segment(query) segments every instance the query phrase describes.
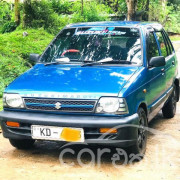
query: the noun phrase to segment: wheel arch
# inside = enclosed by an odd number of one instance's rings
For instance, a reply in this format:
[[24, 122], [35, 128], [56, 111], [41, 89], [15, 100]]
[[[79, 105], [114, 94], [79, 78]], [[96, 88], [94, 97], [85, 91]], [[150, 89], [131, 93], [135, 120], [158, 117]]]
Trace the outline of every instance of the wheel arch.
[[145, 112], [147, 117], [148, 117], [148, 111], [146, 103], [142, 102], [141, 102], [138, 107], [139, 110], [140, 107], [144, 109]]

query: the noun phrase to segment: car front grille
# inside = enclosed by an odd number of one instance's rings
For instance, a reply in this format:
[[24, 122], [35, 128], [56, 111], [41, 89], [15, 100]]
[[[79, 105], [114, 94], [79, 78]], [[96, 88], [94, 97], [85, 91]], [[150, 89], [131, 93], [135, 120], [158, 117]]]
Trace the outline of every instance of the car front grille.
[[34, 110], [50, 111], [65, 112], [93, 112], [96, 104], [96, 100], [76, 100], [68, 99], [64, 100], [60, 99], [50, 99], [32, 98], [24, 98], [24, 101], [27, 109]]

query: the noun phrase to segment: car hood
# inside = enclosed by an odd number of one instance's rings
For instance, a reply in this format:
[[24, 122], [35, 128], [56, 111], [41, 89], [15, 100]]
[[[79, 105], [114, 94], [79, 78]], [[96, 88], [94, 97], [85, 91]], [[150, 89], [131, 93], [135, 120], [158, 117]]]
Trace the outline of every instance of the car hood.
[[94, 98], [98, 98], [101, 96], [118, 96], [118, 94], [121, 89], [135, 72], [139, 68], [134, 66], [92, 66], [82, 67], [78, 65], [53, 65], [45, 66], [42, 64], [38, 64], [19, 77], [8, 86], [5, 92], [12, 93], [18, 93], [24, 96], [31, 96], [33, 97], [38, 96], [55, 97], [55, 95], [63, 94], [64, 97], [69, 97], [66, 95], [71, 95], [72, 99], [74, 94], [79, 95], [79, 99], [81, 95], [87, 96], [88, 99], [90, 95]]

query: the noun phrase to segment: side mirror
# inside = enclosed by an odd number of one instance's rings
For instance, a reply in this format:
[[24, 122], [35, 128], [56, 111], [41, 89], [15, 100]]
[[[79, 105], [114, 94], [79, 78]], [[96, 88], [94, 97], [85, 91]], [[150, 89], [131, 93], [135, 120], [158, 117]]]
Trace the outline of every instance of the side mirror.
[[152, 57], [149, 62], [149, 66], [152, 67], [158, 67], [165, 66], [166, 63], [165, 58], [164, 56], [159, 56], [155, 57]]
[[40, 57], [40, 55], [38, 54], [30, 54], [29, 59], [31, 62], [36, 62], [34, 63], [38, 62], [38, 61]]

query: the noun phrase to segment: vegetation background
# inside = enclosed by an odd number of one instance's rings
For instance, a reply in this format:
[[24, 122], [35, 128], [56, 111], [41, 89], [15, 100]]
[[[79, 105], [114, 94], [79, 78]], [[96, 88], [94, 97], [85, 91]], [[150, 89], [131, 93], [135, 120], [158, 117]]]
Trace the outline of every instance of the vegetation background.
[[[0, 0], [0, 96], [1, 98], [5, 87], [17, 77], [32, 66], [28, 58], [30, 53], [37, 53], [41, 54], [45, 48], [56, 34], [66, 25], [70, 23], [96, 21], [119, 20], [130, 20], [153, 21], [160, 22], [172, 36], [172, 40], [180, 40], [180, 0], [20, 0], [8, 0], [10, 1]], [[0, 109], [2, 109], [2, 99], [0, 99]]]

